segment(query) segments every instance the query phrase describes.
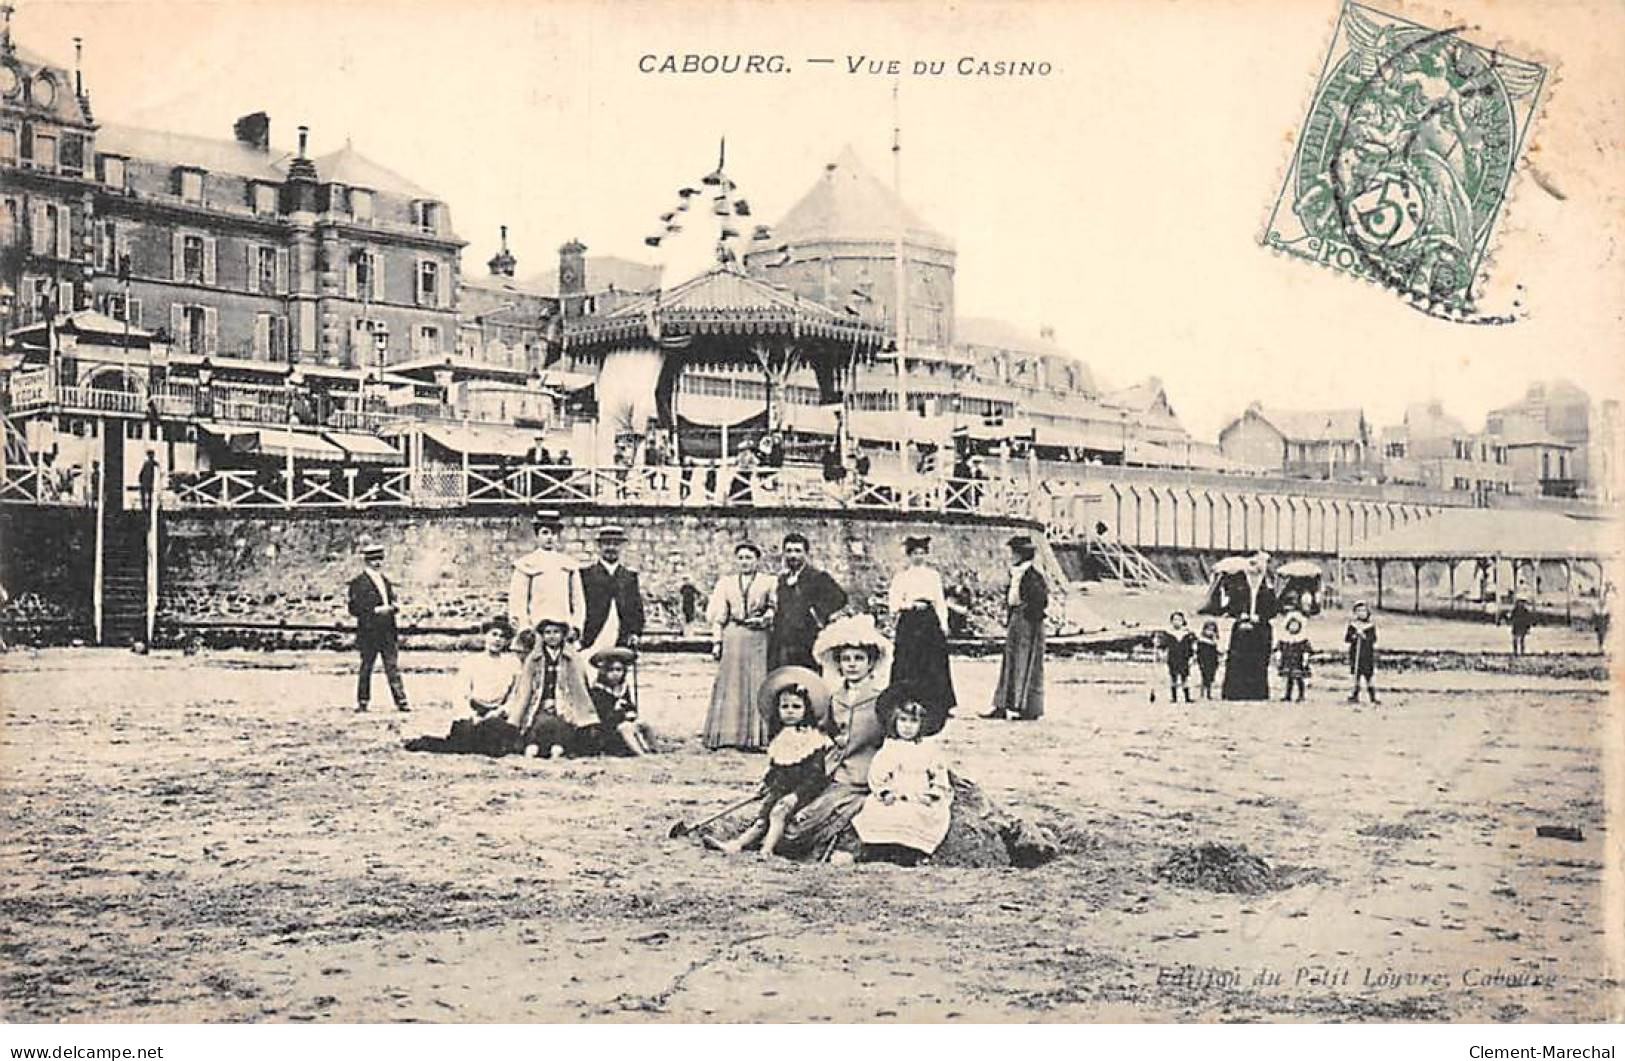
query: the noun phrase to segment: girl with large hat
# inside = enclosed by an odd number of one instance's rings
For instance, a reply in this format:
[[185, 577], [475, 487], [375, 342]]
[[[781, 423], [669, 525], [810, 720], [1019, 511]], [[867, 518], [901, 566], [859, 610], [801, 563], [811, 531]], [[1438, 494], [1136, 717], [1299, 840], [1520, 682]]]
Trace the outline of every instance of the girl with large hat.
[[895, 574], [889, 587], [888, 604], [896, 618], [895, 655], [891, 676], [893, 682], [907, 682], [921, 691], [922, 702], [928, 706], [929, 713], [924, 721], [924, 736], [931, 736], [941, 731], [949, 714], [957, 703], [952, 679], [947, 640], [948, 606], [940, 574], [926, 562], [930, 552], [930, 537], [910, 536], [903, 539], [907, 565]]

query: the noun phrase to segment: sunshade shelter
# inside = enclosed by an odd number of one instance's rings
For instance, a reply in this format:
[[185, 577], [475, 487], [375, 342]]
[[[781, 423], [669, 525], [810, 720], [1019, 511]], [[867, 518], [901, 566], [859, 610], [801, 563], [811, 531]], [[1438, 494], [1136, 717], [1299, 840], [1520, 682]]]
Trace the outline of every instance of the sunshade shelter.
[[1454, 602], [1456, 566], [1469, 561], [1496, 574], [1503, 562], [1511, 564], [1515, 583], [1518, 571], [1528, 565], [1537, 568], [1543, 561], [1563, 564], [1566, 614], [1572, 611], [1573, 584], [1576, 564], [1593, 564], [1599, 586], [1604, 578], [1603, 560], [1618, 553], [1619, 525], [1609, 519], [1538, 510], [1446, 508], [1426, 519], [1409, 523], [1340, 550], [1339, 559], [1374, 561], [1377, 572], [1377, 608], [1383, 605], [1383, 568], [1390, 563], [1410, 563], [1414, 578], [1413, 610], [1420, 611], [1422, 567], [1432, 562], [1447, 565], [1450, 598]]

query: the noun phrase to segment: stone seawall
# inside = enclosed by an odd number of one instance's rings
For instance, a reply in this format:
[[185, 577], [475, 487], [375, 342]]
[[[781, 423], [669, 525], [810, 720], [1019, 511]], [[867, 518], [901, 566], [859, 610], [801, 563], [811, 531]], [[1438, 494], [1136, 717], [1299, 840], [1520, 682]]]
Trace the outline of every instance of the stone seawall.
[[[158, 617], [161, 641], [195, 636], [214, 644], [321, 645], [348, 643], [345, 585], [358, 569], [354, 548], [361, 535], [368, 534], [389, 550], [384, 569], [402, 588], [401, 622], [409, 632], [447, 636], [470, 632], [486, 617], [504, 612], [511, 562], [534, 547], [528, 512], [461, 514], [181, 514], [165, 519]], [[890, 576], [901, 566], [903, 537], [923, 533], [933, 536], [933, 559], [949, 588], [969, 591], [976, 612], [991, 619], [1007, 585], [1005, 540], [1013, 533], [1031, 533], [1041, 544], [1041, 563], [1055, 581], [1061, 571], [1034, 527], [1022, 521], [817, 511], [629, 508], [611, 513], [567, 514], [563, 549], [584, 558], [593, 556], [597, 530], [611, 521], [627, 529], [623, 561], [640, 573], [653, 630], [675, 634], [683, 630], [683, 586], [698, 589], [700, 613], [718, 576], [732, 569], [733, 545], [747, 538], [762, 546], [768, 569], [776, 569], [782, 537], [797, 530], [810, 540], [814, 562], [834, 574], [859, 606], [882, 606]]]

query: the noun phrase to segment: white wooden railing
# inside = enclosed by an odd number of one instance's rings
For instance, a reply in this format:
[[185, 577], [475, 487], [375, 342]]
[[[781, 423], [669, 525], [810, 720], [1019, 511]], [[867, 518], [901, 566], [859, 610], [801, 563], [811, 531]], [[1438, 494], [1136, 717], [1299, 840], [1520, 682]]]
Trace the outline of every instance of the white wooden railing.
[[295, 469], [291, 484], [285, 470], [217, 471], [194, 479], [180, 476], [171, 484], [174, 509], [366, 509], [398, 507], [471, 508], [494, 506], [624, 506], [851, 509], [874, 511], [971, 514], [1032, 518], [1030, 497], [1017, 483], [994, 480], [915, 480], [903, 484], [826, 482], [817, 468], [759, 469], [742, 478], [732, 469], [660, 467], [610, 468], [585, 466], [471, 465], [465, 468], [436, 466], [382, 471]]

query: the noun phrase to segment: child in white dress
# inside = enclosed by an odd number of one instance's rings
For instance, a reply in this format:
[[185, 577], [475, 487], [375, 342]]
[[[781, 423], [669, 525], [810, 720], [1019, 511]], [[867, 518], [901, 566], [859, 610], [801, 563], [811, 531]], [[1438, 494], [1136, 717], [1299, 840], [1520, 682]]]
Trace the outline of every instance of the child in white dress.
[[887, 738], [871, 763], [868, 780], [870, 793], [852, 823], [863, 845], [859, 861], [889, 861], [913, 867], [936, 851], [946, 836], [951, 819], [952, 791], [948, 769], [934, 741], [921, 737], [924, 723], [930, 712], [911, 686], [894, 684], [881, 695], [879, 711], [887, 723]]

